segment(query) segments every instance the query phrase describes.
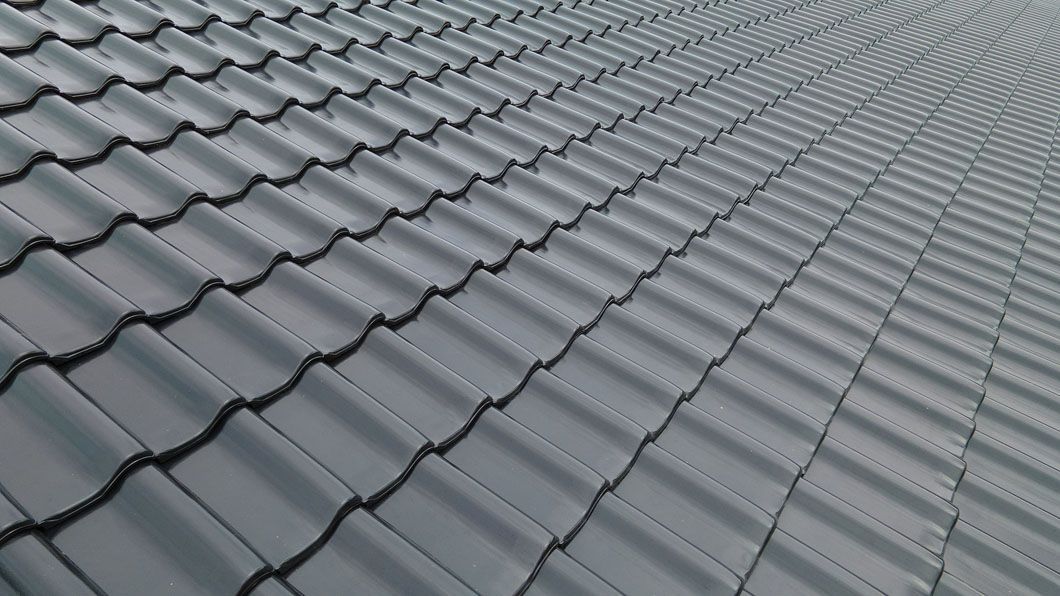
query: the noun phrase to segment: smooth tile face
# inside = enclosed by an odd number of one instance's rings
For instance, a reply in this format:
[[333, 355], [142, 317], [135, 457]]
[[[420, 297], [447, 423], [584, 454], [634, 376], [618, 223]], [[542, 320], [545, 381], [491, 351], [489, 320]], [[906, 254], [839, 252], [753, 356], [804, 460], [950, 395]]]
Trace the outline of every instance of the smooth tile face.
[[1060, 271], [1059, 8], [1048, 0], [649, 2], [560, 0], [368, 2], [360, 0], [23, 0], [0, 4], [0, 594], [376, 594], [892, 594], [1049, 593], [1059, 583], [1060, 485]]
[[143, 446], [88, 400], [49, 364], [35, 364], [23, 369], [3, 389], [3, 454], [1, 467], [5, 492], [35, 521], [47, 521], [68, 512], [102, 493], [125, 466], [149, 453]]
[[[208, 593], [223, 586], [236, 590], [265, 568], [265, 563], [241, 540], [157, 468], [149, 465], [129, 476], [114, 495], [73, 523], [67, 524], [52, 540], [73, 563], [98, 585], [113, 593], [133, 594], [176, 586], [189, 593]], [[156, 532], [145, 532], [139, 521], [146, 516], [154, 520]], [[112, 536], [105, 548], [100, 548], [97, 538], [102, 535]], [[125, 568], [132, 560], [137, 564], [132, 568]]]
[[515, 591], [528, 582], [538, 559], [548, 550], [555, 540], [545, 529], [487, 489], [436, 456], [430, 455], [420, 463], [408, 481], [376, 509], [376, 515], [404, 535], [470, 586], [479, 591]]

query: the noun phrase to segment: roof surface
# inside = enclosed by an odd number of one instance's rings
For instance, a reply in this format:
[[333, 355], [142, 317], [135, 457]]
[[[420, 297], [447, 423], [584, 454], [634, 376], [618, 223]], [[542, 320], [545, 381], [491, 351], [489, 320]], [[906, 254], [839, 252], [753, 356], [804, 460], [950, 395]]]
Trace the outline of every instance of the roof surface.
[[107, 594], [576, 593], [1047, 593], [1060, 583], [1060, 150], [1054, 147], [1060, 104], [1060, 33], [1056, 0], [433, 0], [363, 4], [357, 0], [43, 0], [0, 7], [0, 594]]

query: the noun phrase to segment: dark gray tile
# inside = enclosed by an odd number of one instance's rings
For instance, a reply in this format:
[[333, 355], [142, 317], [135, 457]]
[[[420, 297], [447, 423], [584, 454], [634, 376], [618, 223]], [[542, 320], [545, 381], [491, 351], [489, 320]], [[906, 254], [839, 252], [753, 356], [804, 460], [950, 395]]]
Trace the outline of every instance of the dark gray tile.
[[46, 39], [30, 52], [15, 55], [14, 60], [58, 88], [63, 94], [71, 96], [89, 95], [98, 92], [108, 83], [118, 79], [118, 75], [105, 66], [86, 56], [64, 42], [57, 39]]
[[903, 478], [899, 475], [838, 442], [825, 438], [805, 477], [808, 481], [850, 504], [937, 555], [941, 555], [948, 533], [957, 517], [957, 510], [950, 503]]
[[[209, 441], [166, 466], [168, 473], [195, 498], [236, 532], [273, 567], [282, 570], [298, 555], [322, 538], [338, 513], [358, 503], [359, 497], [322, 466], [255, 414], [246, 409], [240, 409], [226, 419]], [[249, 449], [255, 457], [244, 457]]]
[[449, 300], [464, 311], [501, 333], [534, 355], [543, 362], [550, 363], [560, 356], [579, 329], [578, 324], [549, 306], [487, 271], [482, 270], [473, 274], [460, 290], [450, 296]]
[[723, 593], [736, 593], [740, 584], [738, 578], [713, 559], [689, 545], [664, 527], [615, 496], [608, 494], [599, 503], [583, 529], [565, 550], [572, 558], [622, 592], [647, 593], [658, 591], [674, 594], [698, 594], [704, 591]]
[[714, 358], [694, 345], [622, 308], [612, 306], [605, 310], [604, 314], [587, 335], [591, 339], [634, 362], [681, 389], [685, 394], [694, 391], [700, 384]]
[[186, 307], [206, 288], [221, 281], [196, 262], [137, 223], [118, 225], [104, 242], [71, 254], [71, 259], [81, 267], [138, 307], [149, 317], [162, 317]]
[[80, 101], [77, 106], [111, 126], [139, 145], [153, 145], [163, 143], [182, 129], [189, 128], [193, 125], [181, 115], [128, 85], [110, 85], [102, 94]]
[[242, 295], [243, 300], [309, 343], [322, 353], [333, 354], [346, 350], [360, 341], [371, 326], [382, 320], [382, 314], [370, 306], [325, 281], [292, 262], [284, 262], [276, 266], [261, 283], [254, 286]]
[[29, 49], [51, 31], [46, 25], [34, 19], [28, 14], [21, 11], [10, 4], [5, 4], [0, 8], [0, 12], [3, 16], [3, 23], [0, 27], [0, 46], [5, 50]]
[[[3, 445], [0, 473], [5, 492], [37, 522], [53, 521], [100, 495], [124, 467], [147, 454], [147, 450], [50, 366], [39, 364], [21, 370], [3, 390]], [[55, 436], [63, 436], [61, 443], [54, 440]]]
[[0, 202], [49, 236], [59, 245], [72, 246], [99, 238], [120, 220], [131, 217], [131, 211], [54, 162], [39, 162], [21, 177], [5, 185], [0, 193]]
[[372, 514], [363, 509], [358, 509], [343, 519], [323, 547], [291, 572], [287, 577], [288, 582], [301, 593], [309, 595], [323, 595], [348, 590], [351, 585], [357, 585], [374, 593], [399, 595], [409, 593], [442, 595], [457, 594], [473, 594], [472, 590]]
[[87, 595], [95, 593], [60, 556], [48, 542], [36, 533], [20, 535], [4, 544], [0, 549], [0, 588], [15, 594], [23, 594], [30, 596], [60, 593], [67, 594]]
[[593, 503], [605, 487], [605, 480], [583, 464], [498, 410], [491, 408], [483, 412], [468, 435], [445, 452], [445, 459], [547, 529], [562, 542], [569, 540], [588, 514]]
[[612, 483], [616, 482], [628, 469], [648, 434], [646, 430], [599, 401], [581, 392], [544, 369], [532, 375], [517, 397], [504, 407], [504, 412], [545, 439], [576, 458]]
[[[267, 128], [294, 144], [305, 148], [323, 163], [330, 164], [338, 164], [348, 159], [355, 151], [364, 147], [364, 143], [352, 134], [330, 124], [325, 120], [300, 106], [292, 106], [281, 114], [278, 119], [268, 121], [264, 123]], [[291, 65], [291, 68], [303, 73], [307, 72]]]
[[849, 390], [846, 399], [863, 407], [899, 425], [926, 440], [958, 456], [963, 453], [964, 447], [973, 430], [974, 422], [963, 414], [937, 402], [931, 398], [889, 379], [869, 369], [863, 369], [858, 375], [855, 382]]
[[4, 114], [4, 121], [41, 145], [62, 160], [75, 161], [94, 158], [103, 153], [108, 147], [122, 139], [122, 133], [58, 95], [44, 95], [26, 109]]
[[16, 267], [0, 275], [0, 300], [4, 305], [4, 318], [51, 357], [63, 359], [72, 357], [103, 342], [122, 324], [142, 314], [136, 307], [61, 254], [51, 248], [28, 253]]
[[612, 298], [605, 290], [557, 266], [528, 250], [517, 250], [504, 268], [498, 271], [497, 275], [504, 281], [527, 293], [573, 320], [581, 326], [585, 326], [595, 321]]
[[772, 515], [776, 514], [783, 505], [793, 484], [800, 473], [798, 465], [716, 418], [690, 405], [682, 405], [677, 411], [665, 432], [657, 439], [656, 444], [706, 475], [712, 478]]
[[248, 113], [245, 108], [215, 93], [193, 79], [186, 76], [175, 76], [167, 79], [162, 85], [144, 90], [145, 95], [161, 105], [193, 122], [197, 128], [206, 131], [224, 128], [239, 115]]
[[390, 488], [401, 479], [429, 443], [427, 439], [395, 414], [326, 365], [314, 363], [291, 389], [260, 411], [264, 419], [366, 500]]
[[163, 458], [206, 434], [223, 411], [242, 400], [239, 396], [151, 327], [142, 323], [136, 323], [121, 330], [107, 347], [64, 368], [63, 374], [102, 410], [157, 455]]
[[970, 524], [959, 521], [951, 533], [945, 556], [947, 572], [964, 584], [983, 593], [993, 593], [1000, 589], [1033, 592], [1052, 589], [1058, 581], [1057, 572], [1042, 565]]
[[396, 331], [406, 340], [486, 393], [495, 402], [505, 400], [514, 394], [531, 372], [541, 363], [534, 355], [441, 297], [429, 299], [417, 316]]
[[294, 144], [250, 118], [240, 118], [226, 131], [210, 137], [210, 140], [263, 173], [273, 182], [281, 182], [294, 179], [315, 160], [314, 156], [306, 149]]
[[183, 178], [195, 184], [211, 199], [221, 199], [234, 197], [244, 192], [252, 182], [265, 176], [259, 170], [216, 145], [198, 133], [188, 131], [180, 133], [167, 146], [147, 153], [150, 157]]
[[363, 151], [356, 154], [349, 164], [336, 170], [336, 173], [366, 191], [386, 201], [403, 213], [418, 212], [442, 192], [436, 185], [399, 165], [368, 151]]
[[296, 259], [306, 259], [320, 254], [330, 243], [341, 235], [344, 230], [342, 225], [324, 214], [299, 201], [293, 200], [291, 196], [269, 183], [256, 184], [240, 200], [224, 205], [222, 210], [258, 233], [284, 248]]
[[42, 93], [49, 90], [55, 91], [57, 88], [40, 75], [3, 54], [0, 58], [0, 74], [4, 76], [5, 84], [0, 90], [0, 106], [7, 107], [21, 106], [27, 104]]
[[964, 476], [954, 499], [954, 505], [960, 509], [960, 520], [973, 526], [1056, 572], [1060, 565], [1056, 545], [1057, 528], [1060, 521], [1053, 512], [1047, 512], [1019, 498], [1003, 489], [977, 476], [973, 472]]
[[196, 186], [150, 158], [138, 149], [130, 145], [122, 145], [115, 148], [101, 160], [89, 163], [71, 170], [76, 175], [126, 207], [140, 219], [149, 221], [173, 215], [183, 208], [193, 199], [204, 196]]
[[444, 200], [432, 202], [423, 214], [410, 220], [415, 225], [477, 257], [486, 267], [494, 266], [506, 260], [523, 241], [521, 237], [475, 214], [471, 210], [455, 205], [453, 201]]
[[319, 353], [306, 343], [226, 290], [217, 289], [207, 293], [187, 315], [169, 321], [160, 329], [163, 335], [245, 398], [251, 400], [261, 399], [272, 395], [289, 385], [310, 360]]
[[403, 218], [397, 217], [387, 220], [377, 233], [368, 237], [363, 241], [364, 245], [402, 266], [431, 281], [439, 290], [446, 292], [462, 285], [473, 270], [481, 266], [481, 261], [475, 256], [459, 246], [441, 238]]
[[615, 589], [567, 555], [562, 549], [555, 549], [548, 557], [528, 588], [526, 594], [533, 596], [570, 596], [575, 595], [584, 596], [605, 594], [610, 595], [620, 594]]
[[375, 194], [362, 189], [341, 176], [322, 166], [312, 166], [296, 180], [280, 187], [285, 193], [342, 225], [352, 234], [360, 236], [372, 231], [388, 217], [397, 211], [393, 205]]
[[740, 331], [740, 327], [728, 318], [681, 295], [656, 282], [652, 277], [638, 284], [636, 291], [622, 304], [622, 308], [697, 347], [713, 359], [717, 359], [726, 355]]
[[477, 592], [515, 592], [527, 584], [538, 565], [555, 540], [546, 530], [485, 488], [437, 456], [429, 455], [419, 463], [407, 481], [375, 510], [375, 514]]
[[433, 283], [354, 240], [343, 238], [336, 242], [323, 257], [307, 264], [306, 269], [333, 285], [383, 313], [387, 320], [401, 319], [410, 316], [435, 287]]
[[153, 51], [122, 33], [112, 32], [104, 35], [92, 44], [79, 47], [89, 57], [117, 73], [126, 83], [137, 85], [157, 84], [170, 75], [181, 71], [176, 63], [165, 56]]
[[134, 0], [99, 0], [99, 1], [82, 5], [87, 10], [115, 25], [122, 32], [129, 36], [146, 35], [158, 28], [167, 18], [162, 12], [147, 5], [142, 5]]
[[630, 472], [614, 490], [616, 495], [717, 561], [742, 578], [750, 571], [774, 524], [773, 518], [767, 513], [663, 449], [651, 444], [642, 451]]
[[738, 378], [756, 387], [800, 411], [822, 424], [827, 423], [838, 405], [846, 387], [829, 380], [814, 369], [805, 366], [753, 340], [749, 336], [740, 339], [720, 368]]
[[211, 273], [229, 286], [242, 286], [256, 280], [268, 271], [271, 266], [288, 254], [284, 248], [244, 224], [234, 217], [209, 203], [198, 202], [191, 205], [176, 219], [153, 229], [154, 233], [181, 252], [209, 269]]
[[48, 355], [8, 323], [0, 319], [0, 385], [4, 382], [10, 374], [23, 364], [33, 359], [46, 357]]
[[755, 595], [780, 593], [801, 594], [813, 594], [823, 590], [830, 594], [854, 596], [881, 592], [831, 560], [778, 528], [771, 536], [755, 568], [744, 587], [746, 593]]
[[576, 388], [602, 402], [646, 429], [653, 436], [661, 430], [684, 395], [680, 389], [633, 362], [587, 337], [579, 336], [563, 358], [551, 368], [551, 372]]
[[942, 560], [924, 548], [809, 482], [800, 481], [796, 486], [778, 521], [778, 527], [831, 559], [883, 592], [925, 593], [930, 591], [941, 573]]
[[413, 427], [436, 445], [448, 442], [464, 430], [475, 414], [489, 399], [486, 394], [390, 330], [384, 327], [373, 330], [355, 352], [335, 364], [336, 370]]
[[722, 369], [715, 369], [709, 373], [701, 388], [691, 397], [691, 404], [757, 440], [805, 469], [814, 456], [821, 438], [825, 432], [825, 426], [804, 413]]
[[[70, 561], [100, 588], [114, 594], [139, 594], [178, 588], [185, 593], [208, 594], [220, 589], [236, 592], [266, 570], [266, 565], [248, 546], [155, 466], [147, 466], [139, 469], [124, 480], [104, 502], [59, 529], [51, 539]], [[142, 519], [152, 519], [152, 531], [144, 531]], [[105, 548], [100, 548], [99, 536], [110, 536]]]

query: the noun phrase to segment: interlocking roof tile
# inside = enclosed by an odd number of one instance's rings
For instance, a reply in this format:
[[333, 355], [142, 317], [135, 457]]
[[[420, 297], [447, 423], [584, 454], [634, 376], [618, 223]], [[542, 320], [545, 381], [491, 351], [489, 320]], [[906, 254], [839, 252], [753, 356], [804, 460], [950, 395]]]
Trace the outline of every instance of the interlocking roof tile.
[[1059, 583], [1060, 471], [1058, 249], [1060, 5], [1050, 0], [18, 0], [0, 5], [0, 412], [0, 593], [336, 593], [934, 593], [1049, 592]]

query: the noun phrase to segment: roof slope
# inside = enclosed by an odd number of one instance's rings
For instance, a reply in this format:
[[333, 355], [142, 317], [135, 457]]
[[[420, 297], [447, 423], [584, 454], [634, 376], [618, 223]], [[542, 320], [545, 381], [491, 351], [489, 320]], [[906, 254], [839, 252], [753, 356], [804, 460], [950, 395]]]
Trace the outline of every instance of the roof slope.
[[468, 0], [45, 0], [0, 4], [0, 593], [38, 594], [633, 593], [1046, 593], [1060, 585], [1060, 150], [1054, 143], [1060, 111], [1060, 4], [1052, 0]]

